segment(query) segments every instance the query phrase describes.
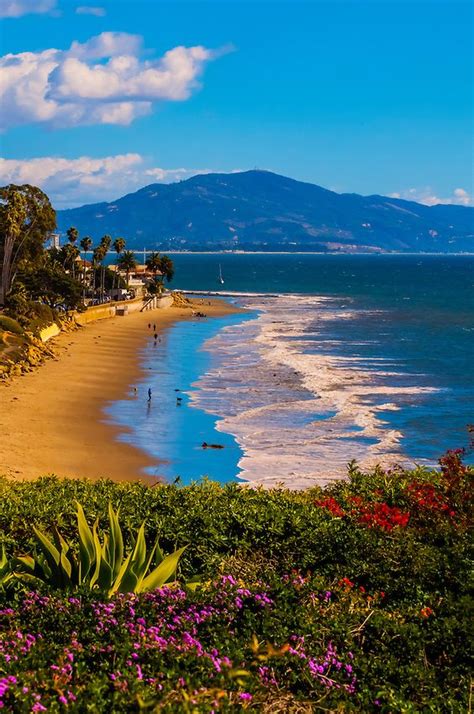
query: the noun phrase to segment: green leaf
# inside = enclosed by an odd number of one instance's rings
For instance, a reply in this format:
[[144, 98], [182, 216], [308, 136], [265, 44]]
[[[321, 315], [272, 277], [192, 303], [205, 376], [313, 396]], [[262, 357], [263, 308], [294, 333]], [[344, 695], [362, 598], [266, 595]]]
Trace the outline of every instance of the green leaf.
[[85, 581], [94, 562], [95, 558], [95, 551], [92, 533], [85, 517], [84, 511], [80, 503], [76, 501], [77, 511], [77, 518], [79, 538], [80, 564], [80, 573], [79, 584]]
[[123, 539], [122, 533], [119, 522], [118, 515], [114, 510], [110, 502], [109, 503], [110, 541], [110, 555], [109, 560], [113, 573], [113, 578], [115, 579], [120, 571], [122, 564], [124, 554]]
[[136, 592], [137, 582], [138, 584], [138, 578], [133, 570], [132, 561], [132, 556], [130, 553], [123, 565], [123, 569], [117, 578], [117, 580], [112, 589], [113, 592], [127, 593]]
[[140, 585], [140, 592], [146, 592], [160, 587], [163, 585], [175, 574], [180, 558], [187, 546], [185, 546], [165, 557], [158, 567], [153, 570], [150, 574], [143, 579]]
[[138, 582], [138, 590], [139, 590], [141, 582], [149, 571], [156, 551], [159, 547], [158, 542], [158, 538], [157, 538], [153, 547], [149, 555]]
[[60, 564], [61, 554], [51, 541], [40, 530], [33, 526], [33, 530], [38, 541], [40, 549], [44, 555], [47, 565], [49, 566], [50, 574], [49, 579], [46, 574], [46, 580], [50, 580], [50, 584], [59, 587], [63, 586], [62, 568]]
[[112, 585], [113, 579], [113, 572], [111, 564], [109, 560], [110, 555], [109, 539], [108, 535], [105, 535], [103, 544], [101, 550], [101, 556], [99, 572], [97, 583], [100, 590], [108, 591]]
[[101, 547], [97, 531], [98, 525], [98, 519], [96, 519], [93, 528], [92, 532], [92, 536], [94, 548], [94, 558], [95, 566], [94, 571], [90, 579], [89, 587], [92, 589], [96, 583], [99, 577], [101, 562], [102, 558], [101, 551]]
[[122, 590], [119, 590], [123, 578], [128, 569], [131, 558], [131, 552], [123, 562], [119, 572], [113, 584], [111, 589], [109, 591], [109, 597], [117, 592]]
[[62, 574], [67, 584], [71, 584], [72, 565], [68, 558], [67, 559], [66, 551], [62, 550], [61, 553], [61, 558], [60, 562], [63, 573]]
[[138, 531], [134, 549], [133, 552], [131, 562], [131, 569], [139, 581], [142, 578], [145, 572], [144, 567], [146, 559], [146, 543], [144, 533], [144, 524], [143, 522]]

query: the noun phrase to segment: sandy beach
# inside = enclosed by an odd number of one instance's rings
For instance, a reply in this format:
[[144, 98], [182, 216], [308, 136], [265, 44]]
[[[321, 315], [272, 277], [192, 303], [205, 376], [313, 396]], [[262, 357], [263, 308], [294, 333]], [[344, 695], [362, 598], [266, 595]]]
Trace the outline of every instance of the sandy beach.
[[[35, 371], [0, 385], [0, 474], [15, 478], [28, 479], [50, 474], [65, 477], [110, 478], [114, 480], [149, 480], [142, 470], [158, 464], [139, 449], [116, 440], [120, 428], [106, 422], [103, 409], [106, 404], [125, 397], [142, 374], [138, 350], [154, 337], [147, 323], [156, 324], [157, 332], [164, 330], [178, 320], [192, 320], [191, 309], [172, 307], [100, 320], [70, 333], [63, 333], [53, 341], [58, 357], [46, 362]], [[219, 300], [207, 301], [204, 308], [197, 299], [194, 308], [205, 312], [208, 317], [219, 316], [238, 311], [231, 305]]]

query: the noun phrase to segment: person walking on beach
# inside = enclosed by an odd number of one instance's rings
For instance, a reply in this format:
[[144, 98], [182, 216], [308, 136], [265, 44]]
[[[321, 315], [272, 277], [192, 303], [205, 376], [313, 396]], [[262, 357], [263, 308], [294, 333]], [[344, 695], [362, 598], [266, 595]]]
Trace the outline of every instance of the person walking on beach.
[[148, 390], [148, 402], [150, 402], [152, 398], [152, 391], [150, 387]]
[[156, 324], [153, 324], [153, 330], [156, 334]]
[[151, 329], [151, 323], [148, 323], [148, 329]]

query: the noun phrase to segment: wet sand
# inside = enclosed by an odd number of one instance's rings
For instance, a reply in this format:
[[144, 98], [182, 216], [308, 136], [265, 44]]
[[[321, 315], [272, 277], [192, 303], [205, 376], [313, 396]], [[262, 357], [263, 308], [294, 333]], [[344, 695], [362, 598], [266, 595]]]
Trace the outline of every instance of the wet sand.
[[[122, 429], [107, 422], [103, 410], [108, 403], [125, 398], [143, 374], [139, 360], [139, 351], [153, 336], [153, 330], [148, 329], [148, 323], [155, 323], [158, 334], [178, 320], [192, 319], [191, 309], [171, 307], [100, 320], [70, 333], [64, 333], [51, 342], [58, 354], [56, 359], [49, 360], [33, 372], [0, 385], [0, 474], [19, 479], [28, 479], [50, 474], [62, 477], [110, 478], [117, 481], [151, 481], [143, 469], [159, 464], [134, 446], [115, 440]], [[239, 311], [230, 304], [216, 299], [203, 306], [197, 299], [193, 307], [211, 317]]]

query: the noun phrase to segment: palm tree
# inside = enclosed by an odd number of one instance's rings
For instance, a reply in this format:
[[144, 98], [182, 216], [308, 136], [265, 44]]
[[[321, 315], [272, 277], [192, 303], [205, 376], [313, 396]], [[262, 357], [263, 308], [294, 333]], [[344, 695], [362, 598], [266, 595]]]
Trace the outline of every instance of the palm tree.
[[79, 234], [78, 230], [74, 227], [70, 227], [67, 231], [67, 236], [70, 243], [74, 245], [78, 239], [79, 235]]
[[112, 239], [110, 235], [106, 234], [101, 238], [100, 245], [100, 246], [104, 248], [104, 249], [106, 253], [109, 249], [112, 243]]
[[60, 250], [61, 251], [62, 263], [64, 269], [72, 271], [73, 279], [75, 276], [75, 263], [80, 254], [79, 249], [72, 243], [68, 243], [63, 246]]
[[105, 259], [107, 251], [105, 247], [102, 243], [94, 248], [92, 256], [92, 266], [94, 274], [94, 293], [96, 289], [96, 272], [98, 267], [102, 267], [103, 260]]
[[161, 258], [159, 252], [152, 252], [146, 260], [146, 264], [147, 270], [153, 273], [155, 280], [157, 273], [161, 271]]
[[[126, 243], [125, 239], [121, 237], [117, 237], [114, 241], [113, 243], [113, 247], [117, 254], [117, 259], [123, 251], [125, 247]], [[116, 272], [114, 275], [114, 289], [116, 285]]]
[[127, 290], [129, 286], [129, 276], [131, 271], [137, 267], [137, 261], [135, 257], [135, 252], [128, 250], [122, 253], [119, 257], [117, 263], [118, 268], [126, 272], [126, 278]]
[[89, 252], [92, 246], [92, 239], [88, 236], [86, 236], [80, 240], [80, 246], [84, 252], [84, 261], [86, 258], [86, 253]]
[[[147, 269], [153, 273], [154, 277], [154, 281], [159, 287], [160, 294], [164, 288], [164, 279], [170, 282], [174, 275], [174, 265], [171, 259], [167, 256], [162, 256], [157, 252], [153, 252], [149, 256], [146, 262]], [[158, 271], [160, 273], [160, 277], [158, 280], [157, 278]]]
[[[76, 252], [72, 265], [72, 272], [73, 280], [75, 277], [75, 258], [77, 257], [78, 251], [76, 247], [76, 243], [79, 237], [79, 233], [77, 229], [71, 226], [67, 231], [67, 235], [70, 246], [75, 248]], [[73, 251], [70, 251], [71, 256]]]
[[121, 237], [119, 237], [115, 239], [113, 243], [113, 247], [116, 252], [118, 256], [122, 253], [125, 247], [126, 243], [125, 239]]
[[83, 265], [83, 303], [85, 300], [85, 285], [86, 267], [85, 262], [86, 264], [86, 258], [87, 252], [89, 252], [92, 246], [92, 239], [88, 236], [84, 236], [80, 241], [80, 246], [84, 252]]
[[110, 235], [106, 234], [101, 239], [100, 243], [100, 247], [103, 252], [103, 256], [101, 262], [100, 287], [100, 291], [101, 301], [103, 301], [104, 293], [105, 271], [105, 267], [103, 263], [107, 255], [107, 253], [112, 243], [112, 239]]
[[167, 255], [163, 256], [162, 255], [160, 269], [163, 276], [169, 282], [171, 281], [174, 275], [175, 270], [174, 269], [174, 263]]

